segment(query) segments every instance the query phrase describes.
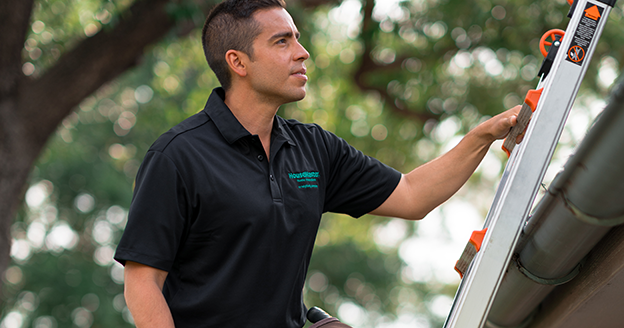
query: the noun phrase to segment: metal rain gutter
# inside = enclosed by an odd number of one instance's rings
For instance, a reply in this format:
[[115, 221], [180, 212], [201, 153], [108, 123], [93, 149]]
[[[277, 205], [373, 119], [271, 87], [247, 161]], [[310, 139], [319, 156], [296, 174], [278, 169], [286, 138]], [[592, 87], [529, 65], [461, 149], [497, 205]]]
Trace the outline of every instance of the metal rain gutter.
[[547, 193], [540, 201], [525, 227], [514, 257], [502, 282], [489, 313], [487, 327], [491, 328], [508, 327], [520, 328], [528, 326], [538, 306], [555, 287], [573, 279], [581, 268], [582, 260], [607, 232], [611, 227], [624, 222], [624, 152], [621, 147], [624, 142], [624, 77], [613, 88], [609, 103], [577, 150], [551, 184]]

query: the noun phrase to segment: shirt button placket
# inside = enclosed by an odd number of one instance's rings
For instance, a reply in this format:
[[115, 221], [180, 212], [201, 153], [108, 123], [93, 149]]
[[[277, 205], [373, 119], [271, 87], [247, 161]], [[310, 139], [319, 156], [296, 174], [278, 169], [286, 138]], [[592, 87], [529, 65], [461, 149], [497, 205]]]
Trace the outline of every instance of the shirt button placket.
[[278, 184], [273, 173], [271, 172], [269, 176], [270, 183], [269, 181], [272, 196], [274, 200], [281, 200], [282, 198], [281, 192]]

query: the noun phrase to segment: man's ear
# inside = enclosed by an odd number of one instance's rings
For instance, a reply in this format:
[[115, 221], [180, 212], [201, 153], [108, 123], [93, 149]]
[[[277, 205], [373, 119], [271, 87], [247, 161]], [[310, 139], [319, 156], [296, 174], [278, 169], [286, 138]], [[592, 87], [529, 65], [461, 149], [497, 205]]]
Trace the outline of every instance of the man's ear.
[[246, 64], [248, 60], [248, 56], [244, 53], [236, 50], [230, 49], [225, 53], [225, 59], [228, 65], [233, 72], [233, 73], [239, 75], [237, 76], [243, 77], [247, 75], [247, 68]]

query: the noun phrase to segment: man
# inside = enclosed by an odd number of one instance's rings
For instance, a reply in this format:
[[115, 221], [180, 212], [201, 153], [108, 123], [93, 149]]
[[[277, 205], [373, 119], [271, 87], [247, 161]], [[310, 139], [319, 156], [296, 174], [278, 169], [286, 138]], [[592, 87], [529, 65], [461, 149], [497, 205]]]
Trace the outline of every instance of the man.
[[475, 128], [451, 152], [404, 175], [357, 151], [341, 139], [315, 125], [285, 120], [275, 115], [280, 105], [305, 98], [307, 81], [305, 61], [310, 56], [298, 41], [299, 33], [282, 0], [227, 0], [212, 11], [204, 26], [203, 39], [207, 60], [223, 86], [213, 91], [204, 110], [181, 123], [160, 137], [149, 150], [139, 171], [128, 223], [115, 256], [125, 267], [125, 294], [128, 306], [138, 327], [294, 327], [302, 327], [305, 322], [305, 307], [302, 303], [302, 289], [321, 214], [328, 211], [344, 213], [357, 217], [367, 213], [418, 220], [457, 191], [474, 171], [494, 140], [505, 137], [515, 122], [519, 107], [496, 116]]

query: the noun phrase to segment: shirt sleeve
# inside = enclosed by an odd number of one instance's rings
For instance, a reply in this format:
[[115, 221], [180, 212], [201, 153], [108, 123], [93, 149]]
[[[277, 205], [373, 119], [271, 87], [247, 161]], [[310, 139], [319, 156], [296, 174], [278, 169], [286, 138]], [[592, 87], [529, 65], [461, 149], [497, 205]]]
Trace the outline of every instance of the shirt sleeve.
[[116, 251], [114, 258], [124, 266], [126, 261], [133, 261], [166, 271], [170, 271], [179, 246], [185, 230], [188, 205], [188, 198], [187, 189], [174, 163], [164, 154], [158, 151], [149, 151], [146, 156], [138, 172], [134, 193], [128, 216], [128, 222]]
[[344, 213], [357, 218], [378, 208], [393, 192], [400, 181], [401, 173], [373, 158], [364, 154], [350, 145], [344, 140], [325, 130], [325, 141], [328, 147], [330, 162], [330, 171], [325, 203], [324, 211]]

